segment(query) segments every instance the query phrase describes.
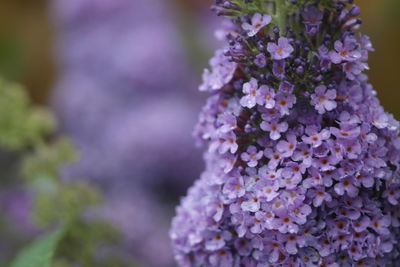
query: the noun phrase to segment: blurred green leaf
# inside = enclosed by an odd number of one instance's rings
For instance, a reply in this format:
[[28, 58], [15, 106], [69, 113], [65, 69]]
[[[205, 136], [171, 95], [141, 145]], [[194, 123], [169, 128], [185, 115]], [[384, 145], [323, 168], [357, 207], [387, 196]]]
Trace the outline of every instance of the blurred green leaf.
[[32, 244], [21, 251], [17, 256], [15, 260], [11, 263], [10, 267], [50, 267], [53, 256], [58, 244], [62, 237], [65, 231], [63, 227], [52, 233], [39, 239]]

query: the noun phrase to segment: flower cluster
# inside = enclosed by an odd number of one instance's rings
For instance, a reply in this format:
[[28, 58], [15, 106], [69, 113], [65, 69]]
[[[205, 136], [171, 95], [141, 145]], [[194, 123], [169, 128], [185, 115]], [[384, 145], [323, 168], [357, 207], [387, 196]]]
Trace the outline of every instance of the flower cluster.
[[207, 78], [201, 88], [209, 91], [211, 95], [201, 113], [195, 131], [196, 138], [209, 145], [205, 154], [206, 170], [184, 198], [172, 223], [171, 236], [177, 262], [182, 266], [380, 266], [396, 266], [399, 257], [400, 221], [399, 205], [400, 195], [399, 159], [400, 155], [399, 123], [390, 114], [385, 113], [363, 71], [367, 69], [368, 52], [373, 50], [369, 37], [354, 33], [360, 22], [356, 17], [360, 12], [357, 6], [349, 6], [352, 1], [279, 1], [274, 5], [259, 5], [262, 1], [216, 1], [215, 9], [221, 14], [233, 17], [234, 28], [227, 31], [228, 46], [215, 57], [212, 72], [212, 82]]

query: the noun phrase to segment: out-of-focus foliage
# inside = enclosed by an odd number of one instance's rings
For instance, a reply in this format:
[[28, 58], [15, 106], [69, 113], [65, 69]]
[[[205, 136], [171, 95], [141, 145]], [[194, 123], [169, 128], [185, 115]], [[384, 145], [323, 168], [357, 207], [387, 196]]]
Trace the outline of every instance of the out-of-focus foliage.
[[38, 146], [36, 150], [25, 159], [23, 169], [23, 174], [30, 180], [39, 180], [45, 178], [57, 180], [59, 173], [60, 168], [62, 168], [66, 163], [70, 163], [74, 161], [76, 157], [74, 149], [70, 142], [66, 138], [62, 138], [57, 140], [51, 144], [43, 145]]
[[59, 172], [66, 163], [71, 163], [75, 158], [75, 152], [69, 141], [64, 138], [62, 138], [49, 145], [41, 145], [31, 154], [25, 157], [22, 168], [24, 176], [32, 186], [36, 196], [34, 202], [34, 210], [33, 215], [36, 222], [41, 226], [47, 226], [57, 220], [66, 221], [74, 220], [80, 214], [83, 209], [89, 205], [93, 205], [99, 202], [99, 197], [97, 192], [89, 185], [84, 182], [64, 183], [59, 179]]
[[[34, 233], [28, 233], [19, 240], [18, 244], [11, 244], [17, 240], [11, 234], [7, 240], [1, 231], [6, 231], [12, 227], [6, 225], [22, 223], [8, 218], [6, 214], [0, 214], [0, 229], [1, 241], [14, 248], [23, 246], [37, 232], [45, 232], [57, 225], [64, 225], [63, 229], [53, 234], [44, 237], [22, 251], [16, 259], [12, 266], [28, 266], [37, 267], [48, 266], [54, 250], [55, 258], [54, 266], [71, 266], [75, 264], [82, 266], [134, 266], [131, 262], [114, 252], [110, 252], [120, 239], [118, 232], [109, 225], [103, 222], [92, 220], [83, 216], [88, 207], [93, 207], [101, 201], [98, 191], [88, 183], [81, 181], [63, 181], [60, 177], [61, 170], [77, 158], [74, 148], [68, 139], [57, 134], [55, 121], [48, 110], [34, 107], [31, 103], [23, 87], [0, 79], [0, 155], [6, 161], [5, 165], [14, 166], [7, 172], [0, 172], [0, 183], [2, 187], [11, 189], [20, 188], [29, 192], [31, 197], [30, 223], [35, 226]], [[108, 249], [107, 253], [98, 256], [98, 251], [103, 248]], [[10, 255], [4, 255], [0, 251], [0, 263]]]
[[43, 136], [47, 135], [54, 129], [55, 125], [54, 119], [52, 117], [46, 110], [39, 108], [34, 108], [30, 107], [29, 99], [25, 92], [20, 85], [7, 82], [0, 78], [0, 125], [1, 129], [0, 134], [0, 146], [4, 148], [13, 149], [20, 149], [29, 146], [33, 146], [42, 142]]
[[65, 230], [64, 228], [60, 228], [60, 229], [50, 234], [39, 239], [21, 251], [15, 260], [11, 263], [10, 267], [50, 267], [53, 256], [57, 246], [63, 235]]
[[[120, 238], [119, 233], [108, 224], [103, 222], [91, 222], [89, 223], [81, 220], [75, 223], [73, 227], [68, 230], [65, 235], [62, 242], [58, 247], [56, 253], [57, 256], [53, 265], [55, 267], [67, 267], [76, 263], [76, 259], [79, 259], [79, 266], [84, 267], [93, 267], [91, 266], [106, 267], [111, 266], [116, 267], [135, 266], [133, 262], [129, 259], [120, 251], [112, 248], [112, 246], [118, 246], [120, 243]], [[85, 237], [85, 242], [82, 242], [82, 237]]]

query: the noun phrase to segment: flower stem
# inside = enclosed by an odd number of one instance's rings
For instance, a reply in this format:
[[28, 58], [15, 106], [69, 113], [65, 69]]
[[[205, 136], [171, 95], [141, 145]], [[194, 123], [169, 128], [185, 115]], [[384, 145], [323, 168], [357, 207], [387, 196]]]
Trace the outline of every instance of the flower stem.
[[286, 11], [286, 6], [285, 1], [287, 0], [275, 0], [275, 16], [277, 24], [282, 34], [284, 32], [286, 25], [286, 20], [287, 16]]

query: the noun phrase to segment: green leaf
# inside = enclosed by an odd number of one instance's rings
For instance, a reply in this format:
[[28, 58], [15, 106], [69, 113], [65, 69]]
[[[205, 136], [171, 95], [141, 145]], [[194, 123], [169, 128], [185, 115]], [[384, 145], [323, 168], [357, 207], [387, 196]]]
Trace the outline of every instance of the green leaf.
[[10, 267], [50, 267], [53, 256], [59, 242], [63, 235], [65, 231], [64, 226], [56, 231], [35, 241], [35, 242], [21, 251], [10, 265]]

